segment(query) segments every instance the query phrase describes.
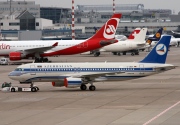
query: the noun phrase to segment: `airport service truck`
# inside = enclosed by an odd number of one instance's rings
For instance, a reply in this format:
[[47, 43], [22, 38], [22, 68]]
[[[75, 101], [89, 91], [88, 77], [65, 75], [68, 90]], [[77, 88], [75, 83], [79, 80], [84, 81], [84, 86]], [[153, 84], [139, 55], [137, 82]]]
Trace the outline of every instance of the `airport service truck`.
[[18, 65], [27, 63], [31, 63], [34, 61], [30, 60], [27, 60], [15, 61], [8, 60], [10, 59], [8, 58], [2, 57], [4, 58], [0, 58], [0, 65]]
[[12, 92], [18, 92], [22, 91], [23, 93], [23, 91], [28, 92], [35, 92], [39, 91], [39, 88], [36, 86], [28, 87], [24, 87], [12, 86], [12, 84], [10, 83], [4, 82], [2, 85], [2, 91], [6, 91], [7, 93], [7, 91]]

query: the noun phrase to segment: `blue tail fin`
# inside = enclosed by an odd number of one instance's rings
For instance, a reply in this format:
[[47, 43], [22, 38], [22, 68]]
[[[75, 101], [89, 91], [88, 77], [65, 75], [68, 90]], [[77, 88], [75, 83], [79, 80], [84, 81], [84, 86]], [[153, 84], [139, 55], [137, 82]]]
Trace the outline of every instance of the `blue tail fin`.
[[163, 36], [161, 39], [146, 57], [141, 61], [139, 62], [144, 63], [164, 63], [166, 62], [167, 52], [168, 54], [169, 45], [171, 37], [172, 36]]
[[99, 32], [98, 31], [98, 28], [96, 27], [94, 27], [95, 33]]
[[149, 37], [146, 42], [147, 43], [150, 45], [151, 45], [152, 41], [159, 41], [161, 37], [163, 30], [163, 28], [160, 28], [154, 35], [153, 37]]
[[163, 29], [164, 28], [160, 28], [154, 35], [153, 38], [157, 40], [155, 41], [159, 41], [161, 38], [162, 33]]

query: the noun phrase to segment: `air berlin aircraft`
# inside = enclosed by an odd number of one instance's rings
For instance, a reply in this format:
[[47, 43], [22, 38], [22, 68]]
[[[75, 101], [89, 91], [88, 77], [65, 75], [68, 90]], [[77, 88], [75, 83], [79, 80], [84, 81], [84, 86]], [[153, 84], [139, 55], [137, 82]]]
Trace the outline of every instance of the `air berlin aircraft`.
[[101, 47], [112, 44], [118, 42], [118, 41], [114, 39], [115, 35], [120, 19], [122, 15], [120, 13], [116, 13], [108, 20], [96, 34], [88, 39], [84, 40], [61, 40], [41, 41], [43, 40], [37, 41], [1, 41], [0, 44], [0, 56], [9, 56], [9, 59], [15, 61], [30, 57], [35, 57], [35, 62], [47, 62], [48, 60], [46, 57], [58, 55], [69, 55], [81, 53], [101, 48]]

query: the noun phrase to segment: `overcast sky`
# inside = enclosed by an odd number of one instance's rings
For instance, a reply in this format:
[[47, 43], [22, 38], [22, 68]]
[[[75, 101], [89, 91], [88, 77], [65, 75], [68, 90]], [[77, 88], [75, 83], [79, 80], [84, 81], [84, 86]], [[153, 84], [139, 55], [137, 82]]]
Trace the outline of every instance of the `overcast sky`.
[[[147, 9], [171, 9], [172, 11], [174, 10], [176, 14], [180, 11], [180, 0], [115, 0], [115, 3], [118, 4], [144, 4], [146, 10]], [[71, 8], [71, 6], [72, 0], [25, 0], [28, 1], [36, 1], [36, 4], [40, 4], [42, 6], [60, 7]], [[104, 4], [112, 4], [112, 1], [114, 0], [73, 0], [75, 1], [75, 5], [79, 5], [77, 4], [83, 5], [87, 5]], [[6, 1], [4, 0], [0, 0], [1, 1]], [[15, 1], [17, 0], [13, 0]], [[20, 1], [22, 0], [18, 0]]]

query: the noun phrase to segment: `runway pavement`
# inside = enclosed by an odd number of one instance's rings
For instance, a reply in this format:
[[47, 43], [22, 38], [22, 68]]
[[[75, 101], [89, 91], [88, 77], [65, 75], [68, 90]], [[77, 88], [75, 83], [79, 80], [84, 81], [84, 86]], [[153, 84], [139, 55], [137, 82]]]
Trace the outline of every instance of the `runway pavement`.
[[[35, 83], [40, 89], [40, 91], [34, 93], [30, 92], [17, 92], [13, 93], [9, 92], [0, 92], [0, 125], [71, 125], [179, 125], [180, 121], [180, 73], [180, 69], [178, 66], [177, 68], [160, 74], [139, 79], [120, 82], [109, 82], [95, 83], [97, 90], [95, 91], [80, 91], [80, 88], [71, 89], [63, 87], [57, 88], [51, 86], [51, 83]], [[116, 56], [109, 53], [104, 53], [98, 57], [94, 57], [91, 55], [76, 55], [53, 57], [49, 58], [54, 62], [104, 62], [102, 61], [116, 62], [138, 61], [144, 58], [147, 52], [143, 52], [138, 56], [132, 56], [129, 54], [125, 56]], [[22, 86], [30, 86], [28, 85], [20, 85], [17, 81], [13, 81], [8, 78], [7, 74], [18, 66], [15, 65], [11, 65], [7, 66], [0, 66], [0, 83], [7, 82], [11, 82], [15, 85]], [[169, 53], [167, 59], [167, 63], [168, 63], [180, 66], [180, 48], [173, 47]]]

